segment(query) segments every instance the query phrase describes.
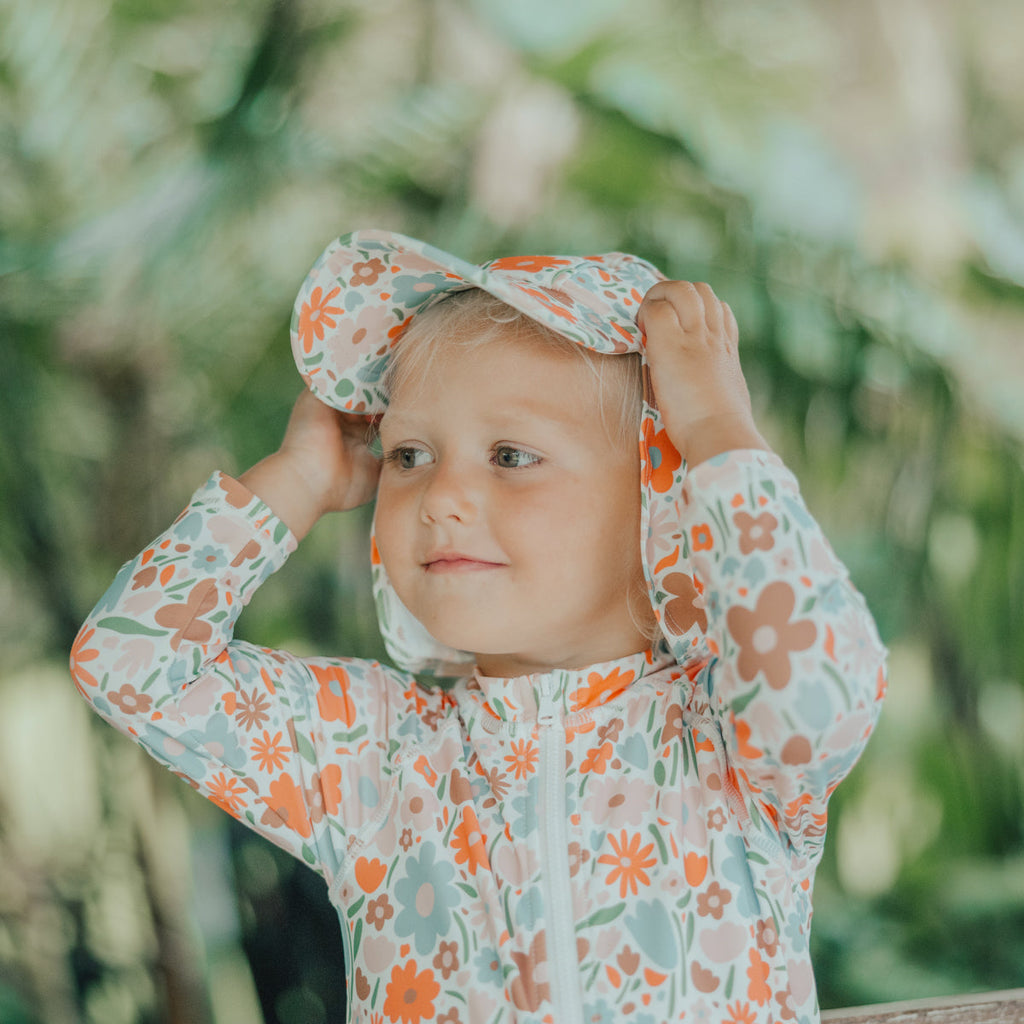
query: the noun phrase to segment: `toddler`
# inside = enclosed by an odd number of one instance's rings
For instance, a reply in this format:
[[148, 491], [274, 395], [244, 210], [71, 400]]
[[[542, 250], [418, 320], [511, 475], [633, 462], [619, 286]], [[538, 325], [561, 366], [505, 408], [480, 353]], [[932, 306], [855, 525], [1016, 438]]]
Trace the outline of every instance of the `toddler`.
[[[827, 799], [864, 749], [884, 691], [884, 654], [869, 614], [800, 498], [797, 483], [757, 432], [738, 358], [736, 319], [707, 285], [668, 281], [632, 255], [511, 257], [476, 266], [396, 233], [366, 230], [339, 239], [316, 263], [297, 300], [291, 343], [307, 388], [295, 405], [281, 448], [236, 480], [217, 473], [167, 531], [124, 568], [81, 630], [71, 658], [77, 686], [100, 714], [235, 817], [302, 859], [325, 877], [343, 932], [352, 1022], [705, 1022], [715, 1024], [818, 1020], [808, 946], [812, 881], [825, 836]], [[302, 658], [232, 640], [232, 627], [244, 604], [322, 515], [377, 496], [371, 554], [380, 627], [396, 667], [340, 657]], [[455, 679], [449, 686], [423, 684], [413, 673]]]

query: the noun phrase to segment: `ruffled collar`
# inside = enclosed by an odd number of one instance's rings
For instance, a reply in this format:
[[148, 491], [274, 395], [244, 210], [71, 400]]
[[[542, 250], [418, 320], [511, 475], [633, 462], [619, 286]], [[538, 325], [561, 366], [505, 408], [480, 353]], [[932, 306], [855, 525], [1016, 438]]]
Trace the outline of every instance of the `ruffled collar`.
[[675, 664], [673, 657], [666, 645], [660, 644], [653, 649], [578, 669], [561, 669], [509, 678], [486, 676], [478, 671], [464, 684], [466, 695], [479, 703], [484, 714], [498, 721], [534, 721], [543, 706], [558, 708], [563, 717], [586, 713], [617, 698], [631, 685], [641, 678]]

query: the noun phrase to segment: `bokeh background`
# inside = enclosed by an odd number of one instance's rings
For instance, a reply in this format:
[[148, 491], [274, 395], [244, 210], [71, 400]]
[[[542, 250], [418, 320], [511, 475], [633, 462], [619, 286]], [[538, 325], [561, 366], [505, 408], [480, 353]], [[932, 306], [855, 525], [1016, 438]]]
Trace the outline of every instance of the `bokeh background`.
[[[815, 957], [824, 1007], [1024, 986], [1024, 68], [1024, 6], [1008, 0], [0, 0], [0, 1021], [4, 1024], [332, 1024], [344, 1020], [340, 940], [319, 879], [239, 828], [87, 712], [66, 675], [67, 652], [79, 623], [119, 566], [164, 526], [213, 467], [238, 472], [276, 445], [299, 385], [286, 342], [291, 302], [308, 267], [332, 236], [360, 226], [392, 227], [475, 259], [514, 253], [635, 251], [673, 276], [710, 281], [738, 313], [746, 369], [762, 427], [802, 480], [806, 497], [869, 600], [892, 655], [889, 705], [867, 755], [835, 798], [831, 840], [816, 889]], [[302, 651], [380, 654], [369, 596], [364, 512], [323, 523], [242, 618], [245, 637]]]

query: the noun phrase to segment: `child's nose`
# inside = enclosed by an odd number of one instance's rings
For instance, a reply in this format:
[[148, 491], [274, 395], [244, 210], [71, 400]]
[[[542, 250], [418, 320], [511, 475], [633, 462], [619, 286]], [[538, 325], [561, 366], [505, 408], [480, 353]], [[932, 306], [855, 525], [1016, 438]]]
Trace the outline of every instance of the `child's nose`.
[[438, 464], [424, 490], [421, 503], [421, 518], [428, 523], [438, 523], [446, 520], [471, 521], [477, 514], [479, 499], [466, 473], [451, 465]]

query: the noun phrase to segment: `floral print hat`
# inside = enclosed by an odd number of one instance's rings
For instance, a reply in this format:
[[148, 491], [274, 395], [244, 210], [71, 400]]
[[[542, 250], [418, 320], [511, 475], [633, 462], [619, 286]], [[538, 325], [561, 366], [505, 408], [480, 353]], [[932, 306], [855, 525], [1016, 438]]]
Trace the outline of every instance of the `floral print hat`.
[[[341, 411], [373, 415], [383, 412], [388, 402], [380, 384], [391, 352], [414, 316], [447, 294], [476, 286], [565, 337], [601, 354], [644, 353], [644, 340], [635, 318], [644, 293], [664, 276], [649, 263], [623, 252], [589, 256], [524, 256], [499, 258], [477, 266], [417, 240], [383, 230], [363, 230], [343, 236], [325, 250], [303, 283], [295, 304], [291, 328], [292, 352], [305, 383], [320, 400]], [[644, 567], [651, 598], [663, 635], [673, 655], [681, 664], [703, 654], [706, 620], [698, 591], [690, 572], [688, 538], [679, 531], [679, 509], [686, 466], [662, 427], [645, 372], [645, 395], [638, 450], [642, 465], [641, 541]], [[391, 585], [372, 542], [373, 585], [380, 627], [389, 653], [404, 670], [462, 677], [473, 672], [473, 656], [439, 644], [402, 604]]]

